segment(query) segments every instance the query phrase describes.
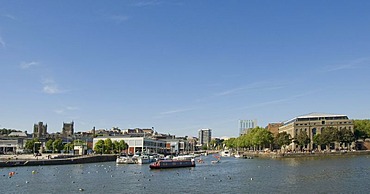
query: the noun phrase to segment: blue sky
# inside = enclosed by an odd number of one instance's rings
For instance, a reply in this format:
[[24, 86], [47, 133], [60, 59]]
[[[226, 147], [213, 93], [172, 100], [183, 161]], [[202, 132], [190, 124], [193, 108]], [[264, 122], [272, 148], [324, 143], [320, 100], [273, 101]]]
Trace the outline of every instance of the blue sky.
[[178, 136], [196, 136], [199, 128], [211, 128], [214, 136], [238, 136], [238, 119], [257, 119], [259, 126], [265, 127], [268, 123], [284, 121], [299, 115], [315, 112], [345, 114], [354, 119], [370, 118], [370, 1], [346, 1], [256, 1], [202, 1], [196, 0], [178, 1], [144, 0], [132, 1], [0, 1], [0, 7], [0, 127], [32, 131], [33, 124], [42, 121], [48, 124], [48, 132], [61, 132], [62, 123], [74, 121], [76, 131], [85, 131], [93, 128], [155, 128], [158, 132], [174, 134]]

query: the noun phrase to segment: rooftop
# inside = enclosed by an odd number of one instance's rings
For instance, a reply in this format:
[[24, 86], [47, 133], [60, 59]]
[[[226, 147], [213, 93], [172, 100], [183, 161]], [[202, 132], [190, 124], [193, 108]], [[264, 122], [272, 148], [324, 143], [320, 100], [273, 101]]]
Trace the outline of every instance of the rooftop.
[[284, 125], [296, 120], [296, 119], [307, 118], [312, 118], [329, 117], [347, 117], [347, 115], [340, 114], [336, 114], [322, 113], [310, 113], [308, 114], [299, 116], [291, 119], [284, 122]]

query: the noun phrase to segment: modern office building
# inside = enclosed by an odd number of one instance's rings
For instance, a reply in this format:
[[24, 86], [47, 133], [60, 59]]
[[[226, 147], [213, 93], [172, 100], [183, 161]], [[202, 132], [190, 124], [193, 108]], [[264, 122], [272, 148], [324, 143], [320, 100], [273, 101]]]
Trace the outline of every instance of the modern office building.
[[[312, 113], [310, 114], [304, 115], [296, 117], [285, 122], [283, 124], [279, 129], [279, 133], [283, 132], [287, 132], [291, 137], [293, 139], [291, 144], [290, 144], [288, 149], [294, 150], [298, 149], [298, 145], [293, 141], [301, 131], [305, 131], [312, 142], [305, 148], [310, 150], [315, 149], [317, 146], [313, 144], [313, 137], [317, 134], [321, 133], [325, 127], [331, 127], [338, 130], [345, 128], [351, 130], [353, 133], [354, 129], [354, 125], [353, 120], [349, 119], [348, 116], [339, 114]], [[336, 143], [332, 146], [335, 148], [339, 147], [339, 143]]]
[[239, 135], [241, 135], [246, 134], [249, 130], [250, 129], [257, 127], [257, 120], [239, 120]]
[[39, 122], [38, 124], [34, 124], [33, 133], [33, 138], [42, 138], [46, 136], [47, 132], [47, 124], [44, 125], [43, 122]]
[[198, 136], [199, 140], [198, 145], [202, 146], [204, 145], [208, 145], [210, 143], [212, 134], [211, 133], [211, 129], [200, 129], [198, 132]]
[[104, 140], [108, 139], [108, 138], [112, 140], [112, 142], [116, 141], [120, 142], [118, 141], [124, 140], [126, 144], [127, 142], [128, 148], [127, 153], [133, 153], [131, 154], [144, 152], [149, 153], [165, 153], [166, 151], [166, 142], [162, 140], [153, 139], [144, 137], [140, 137], [120, 136], [103, 136], [101, 137], [97, 137], [93, 139], [93, 147], [95, 147], [95, 144], [100, 140]]

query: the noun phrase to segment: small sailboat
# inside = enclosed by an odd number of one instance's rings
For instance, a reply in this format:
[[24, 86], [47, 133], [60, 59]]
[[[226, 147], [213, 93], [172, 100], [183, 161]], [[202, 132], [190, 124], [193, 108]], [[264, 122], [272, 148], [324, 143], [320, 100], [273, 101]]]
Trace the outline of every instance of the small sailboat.
[[220, 163], [220, 161], [221, 157], [219, 155], [215, 155], [214, 157], [218, 160], [214, 160], [210, 162], [213, 164]]

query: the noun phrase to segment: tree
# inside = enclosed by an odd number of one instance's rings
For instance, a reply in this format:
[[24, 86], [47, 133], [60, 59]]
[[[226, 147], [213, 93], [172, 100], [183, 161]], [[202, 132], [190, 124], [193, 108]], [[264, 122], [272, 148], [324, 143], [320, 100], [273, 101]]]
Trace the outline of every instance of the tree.
[[119, 151], [126, 150], [128, 148], [128, 144], [123, 140], [120, 140], [119, 143]]
[[109, 138], [108, 138], [104, 140], [104, 153], [113, 153], [114, 151], [113, 143], [111, 139]]
[[55, 145], [53, 145], [56, 152], [58, 152], [59, 153], [62, 149], [63, 151], [64, 146], [62, 141], [63, 140], [59, 138], [57, 139], [52, 143]]
[[300, 131], [300, 133], [298, 133], [297, 138], [298, 139], [296, 139], [298, 143], [301, 147], [301, 151], [307, 144], [309, 144], [311, 140], [310, 139], [305, 131]]
[[370, 120], [368, 119], [366, 120], [354, 120], [354, 131], [355, 139], [365, 139], [370, 137]]
[[328, 150], [330, 144], [338, 140], [338, 130], [336, 128], [332, 127], [327, 127], [323, 129], [321, 135], [321, 139], [324, 146], [325, 144]]
[[237, 148], [246, 148], [250, 146], [251, 146], [250, 141], [250, 139], [247, 134], [244, 134], [235, 140], [235, 144]]
[[39, 143], [39, 139], [37, 138], [33, 138], [35, 139], [29, 140], [27, 141], [25, 145], [25, 149], [35, 152], [39, 150], [41, 146], [41, 143]]
[[53, 142], [55, 142], [51, 139], [49, 139], [45, 144], [46, 149], [49, 150], [53, 150]]
[[104, 152], [103, 148], [104, 150], [104, 140], [98, 140], [95, 145], [94, 150], [97, 154], [98, 153], [103, 154]]
[[280, 147], [284, 147], [282, 146], [289, 145], [291, 142], [291, 138], [289, 133], [288, 135], [288, 133], [284, 131], [285, 132], [278, 133], [276, 137], [275, 138], [275, 143]]
[[201, 148], [203, 150], [208, 150], [208, 145], [207, 144], [203, 144]]
[[64, 151], [66, 151], [67, 153], [71, 153], [69, 152], [74, 150], [74, 144], [70, 142], [70, 143], [65, 144], [64, 147]]
[[317, 145], [319, 148], [320, 149], [321, 149], [321, 145], [325, 144], [324, 143], [322, 139], [322, 138], [321, 134], [318, 134], [314, 135], [313, 139], [313, 143]]
[[118, 141], [114, 141], [113, 144], [114, 149], [114, 153], [118, 153], [120, 149], [119, 142]]
[[232, 149], [232, 148], [236, 148], [236, 142], [237, 138], [231, 138], [226, 140], [225, 139], [224, 144], [225, 146]]
[[80, 145], [85, 145], [85, 142], [79, 139], [75, 140], [73, 142], [74, 145], [82, 146]]
[[13, 129], [9, 129], [3, 128], [4, 129], [0, 129], [0, 134], [3, 135], [8, 135], [12, 132], [21, 132], [21, 131]]
[[209, 144], [209, 148], [212, 150], [216, 149], [217, 145], [218, 147], [218, 142], [214, 139], [212, 140], [211, 140]]
[[343, 128], [338, 131], [338, 139], [340, 143], [344, 143], [346, 146], [348, 150], [349, 148], [349, 144], [355, 141], [355, 137], [353, 132], [350, 130], [346, 128]]
[[[259, 151], [263, 146], [265, 147], [271, 145], [271, 144], [273, 141], [273, 136], [271, 132], [265, 129], [260, 127], [256, 127], [251, 130], [247, 133], [246, 142], [247, 140], [247, 144], [249, 140], [254, 148], [255, 149], [258, 145]], [[251, 134], [248, 134], [249, 133]]]

